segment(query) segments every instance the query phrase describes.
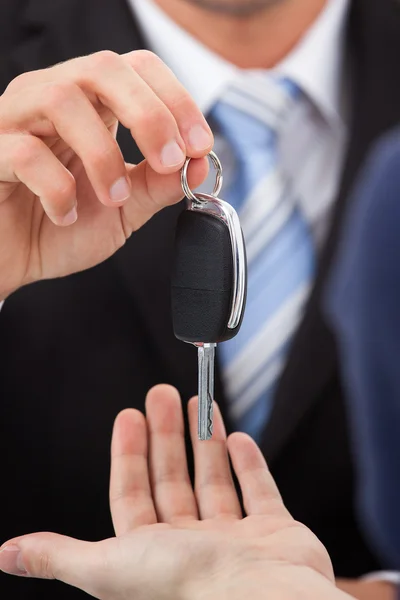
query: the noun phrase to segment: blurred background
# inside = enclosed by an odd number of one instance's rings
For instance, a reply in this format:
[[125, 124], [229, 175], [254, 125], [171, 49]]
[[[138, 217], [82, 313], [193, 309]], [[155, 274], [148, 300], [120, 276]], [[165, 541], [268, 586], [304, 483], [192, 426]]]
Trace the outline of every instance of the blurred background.
[[[329, 550], [339, 585], [359, 599], [392, 599], [400, 568], [399, 469], [400, 381], [398, 239], [400, 139], [396, 130], [400, 117], [400, 4], [393, 0], [211, 0], [0, 0], [0, 91], [18, 75], [103, 50], [119, 53], [149, 50], [167, 64], [204, 113], [215, 134], [215, 150], [223, 164], [224, 184], [221, 194], [239, 213], [247, 248], [249, 274], [247, 308], [240, 334], [217, 349], [216, 395], [229, 431], [246, 431], [258, 441], [290, 512], [314, 531]], [[109, 443], [114, 415], [129, 405], [143, 410], [146, 391], [155, 383], [168, 382], [180, 389], [184, 403], [197, 392], [197, 351], [174, 338], [171, 319], [170, 286], [176, 222], [187, 203], [183, 202], [156, 215], [108, 261], [88, 271], [27, 286], [7, 298], [0, 311], [0, 447], [3, 481], [0, 517], [0, 532], [4, 540], [29, 531], [50, 530], [93, 541], [114, 535], [108, 508]], [[24, 600], [79, 599], [83, 593], [47, 582], [14, 580], [0, 575], [1, 596]], [[143, 158], [130, 132], [120, 126], [118, 140], [126, 161], [137, 164]], [[155, 63], [151, 54], [140, 54], [141, 72], [158, 87]], [[216, 174], [212, 168], [202, 190], [211, 192]]]

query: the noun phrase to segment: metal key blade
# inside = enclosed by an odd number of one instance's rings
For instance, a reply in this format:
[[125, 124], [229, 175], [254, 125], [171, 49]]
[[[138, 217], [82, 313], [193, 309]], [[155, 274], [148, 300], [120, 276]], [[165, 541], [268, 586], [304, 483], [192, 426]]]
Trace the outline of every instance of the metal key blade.
[[198, 426], [198, 436], [200, 440], [207, 440], [211, 439], [213, 431], [213, 408], [214, 386], [214, 369], [215, 353], [216, 343], [205, 343], [198, 346], [198, 371], [199, 375], [198, 380], [199, 385]]

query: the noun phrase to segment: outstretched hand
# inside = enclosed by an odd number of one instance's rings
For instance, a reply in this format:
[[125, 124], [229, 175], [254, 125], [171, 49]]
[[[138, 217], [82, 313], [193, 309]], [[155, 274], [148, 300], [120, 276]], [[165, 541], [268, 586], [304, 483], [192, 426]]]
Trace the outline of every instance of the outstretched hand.
[[[293, 519], [286, 509], [258, 447], [246, 434], [235, 433], [227, 440], [221, 415], [216, 405], [213, 440], [200, 443], [197, 438], [197, 399], [192, 399], [188, 408], [195, 463], [195, 490], [191, 486], [187, 467], [181, 402], [177, 391], [169, 386], [158, 386], [149, 392], [146, 402], [146, 418], [136, 410], [126, 409], [117, 418], [113, 432], [110, 502], [116, 537], [97, 543], [88, 543], [49, 533], [28, 535], [7, 542], [0, 551], [0, 568], [10, 574], [61, 580], [103, 600], [133, 599], [137, 600], [229, 598], [234, 599], [253, 594], [254, 600], [259, 598], [344, 600], [347, 596], [335, 588], [332, 567], [326, 550], [307, 528]], [[247, 517], [243, 518], [232, 478], [228, 455], [231, 460], [241, 488]]]

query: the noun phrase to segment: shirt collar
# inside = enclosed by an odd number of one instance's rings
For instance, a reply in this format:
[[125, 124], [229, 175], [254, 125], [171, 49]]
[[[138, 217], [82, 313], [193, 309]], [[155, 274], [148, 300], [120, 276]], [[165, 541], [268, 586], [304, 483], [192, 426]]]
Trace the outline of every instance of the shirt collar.
[[[344, 120], [342, 105], [343, 57], [345, 24], [349, 0], [328, 0], [327, 5], [314, 23], [289, 55], [278, 65], [274, 67], [273, 72], [289, 77], [307, 94], [328, 121], [334, 124]], [[207, 113], [233, 79], [237, 77], [241, 70], [214, 53], [179, 26], [152, 0], [129, 0], [150, 48], [167, 64], [194, 98], [202, 112]]]
[[276, 68], [278, 72], [292, 79], [309, 97], [319, 109], [328, 122], [335, 123], [345, 121], [345, 110], [343, 105], [344, 63], [345, 35], [345, 27], [349, 5], [349, 0], [329, 0], [326, 7], [318, 18], [295, 48]]
[[206, 47], [180, 27], [151, 0], [129, 0], [134, 9], [135, 14], [144, 35], [152, 51], [156, 53], [171, 69], [195, 100], [202, 112], [206, 114], [221, 96], [223, 91], [236, 76], [239, 71], [237, 67], [226, 61]]

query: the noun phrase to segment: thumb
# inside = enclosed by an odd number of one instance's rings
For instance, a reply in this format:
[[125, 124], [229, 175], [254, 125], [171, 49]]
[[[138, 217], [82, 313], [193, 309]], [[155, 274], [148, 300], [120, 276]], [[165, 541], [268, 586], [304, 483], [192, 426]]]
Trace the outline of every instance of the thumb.
[[103, 542], [90, 543], [51, 533], [39, 533], [13, 539], [0, 548], [0, 570], [8, 574], [26, 577], [32, 577], [46, 579], [56, 579], [72, 586], [77, 587], [92, 595], [96, 595], [96, 590], [101, 589], [103, 567], [107, 561], [105, 546], [114, 540], [107, 540]]

